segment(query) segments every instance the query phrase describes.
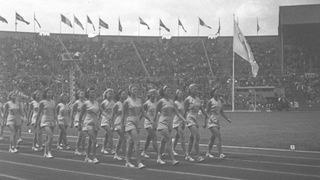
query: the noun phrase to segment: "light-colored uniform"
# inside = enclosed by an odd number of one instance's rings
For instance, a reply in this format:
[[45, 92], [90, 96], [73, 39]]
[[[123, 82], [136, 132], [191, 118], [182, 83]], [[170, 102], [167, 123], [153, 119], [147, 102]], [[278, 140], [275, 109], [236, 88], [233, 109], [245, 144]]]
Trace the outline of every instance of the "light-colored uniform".
[[101, 106], [104, 106], [104, 109], [102, 111], [101, 128], [102, 127], [106, 126], [111, 127], [112, 123], [111, 120], [112, 118], [113, 108], [115, 104], [113, 100], [109, 101], [106, 98], [101, 104]]
[[172, 130], [173, 124], [173, 119], [175, 115], [174, 109], [175, 107], [174, 103], [172, 100], [168, 100], [164, 98], [163, 98], [159, 100], [159, 103], [162, 105], [160, 111], [160, 117], [159, 117], [157, 130], [160, 130], [167, 129], [170, 131]]
[[79, 120], [81, 112], [81, 109], [84, 104], [85, 101], [83, 101], [79, 99], [74, 102], [73, 106], [76, 105], [77, 105], [77, 108], [75, 109], [76, 113], [74, 119], [74, 127], [76, 127], [76, 129], [79, 125]]
[[15, 102], [9, 101], [3, 106], [8, 106], [8, 112], [7, 121], [6, 125], [14, 125], [18, 126], [22, 125], [22, 112], [23, 110], [21, 104], [18, 103], [20, 102]]
[[186, 119], [187, 123], [187, 127], [196, 126], [198, 126], [198, 122], [199, 116], [198, 114], [201, 107], [201, 101], [198, 97], [194, 98], [192, 96], [188, 96], [185, 100], [189, 102], [189, 106], [187, 110], [186, 109], [187, 113]]
[[144, 123], [144, 127], [145, 129], [150, 128], [154, 127], [153, 126], [153, 121], [155, 116], [156, 108], [156, 102], [152, 102], [149, 100], [145, 102], [144, 106], [148, 107], [147, 108], [147, 112], [146, 113], [150, 120], [149, 120], [145, 118]]
[[70, 122], [70, 116], [71, 110], [69, 106], [65, 104], [61, 103], [59, 103], [58, 106], [60, 109], [59, 108], [59, 113], [57, 117], [58, 121], [59, 126], [60, 125], [64, 125], [67, 126]]
[[93, 102], [93, 103], [89, 100], [88, 100], [84, 102], [84, 104], [86, 107], [85, 117], [83, 123], [83, 131], [94, 130], [96, 131], [99, 130], [99, 124], [98, 120], [99, 110], [99, 103], [96, 101]]
[[0, 101], [0, 126], [3, 126], [3, 114], [4, 116], [3, 111], [3, 105]]
[[36, 125], [36, 119], [38, 115], [39, 111], [39, 102], [38, 102], [34, 100], [30, 102], [30, 106], [31, 104], [33, 108], [32, 113], [31, 121], [31, 125], [34, 126]]
[[[183, 123], [183, 120], [176, 115], [175, 116], [173, 120], [173, 128], [177, 128], [183, 125], [184, 121]], [[173, 103], [175, 103], [178, 110], [183, 116], [184, 113], [184, 106], [183, 102], [176, 101]]]
[[43, 105], [43, 110], [41, 120], [40, 127], [54, 127], [56, 125], [55, 116], [55, 101], [53, 100], [42, 100], [41, 102], [40, 100], [40, 105], [39, 105], [40, 107], [42, 103]]
[[141, 99], [137, 98], [134, 100], [130, 97], [128, 97], [125, 102], [128, 103], [128, 112], [127, 117], [125, 121], [125, 131], [128, 132], [135, 129], [137, 130], [139, 129], [139, 125], [138, 125], [140, 117], [141, 117], [142, 108], [142, 104]]
[[222, 104], [220, 100], [215, 100], [213, 97], [212, 100], [211, 98], [209, 102], [210, 104], [209, 109], [210, 115], [209, 113], [209, 118], [207, 123], [207, 127], [209, 128], [214, 127], [218, 127], [218, 128], [220, 127], [219, 118], [222, 107]]
[[121, 128], [122, 124], [122, 119], [123, 103], [120, 101], [119, 101], [115, 103], [115, 106], [118, 108], [117, 113], [118, 114], [115, 114], [114, 126], [114, 130], [117, 131], [117, 130], [121, 130], [122, 126]]

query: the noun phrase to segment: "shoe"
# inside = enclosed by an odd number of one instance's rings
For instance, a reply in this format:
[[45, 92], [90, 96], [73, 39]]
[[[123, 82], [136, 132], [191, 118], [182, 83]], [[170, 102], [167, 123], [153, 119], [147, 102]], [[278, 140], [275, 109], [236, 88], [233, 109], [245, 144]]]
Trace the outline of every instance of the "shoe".
[[210, 158], [214, 158], [214, 155], [210, 154], [212, 153], [207, 152], [205, 156]]
[[74, 154], [77, 155], [82, 156], [80, 155], [84, 155], [82, 153], [77, 150], [75, 150]]
[[227, 156], [223, 154], [220, 154], [219, 157], [221, 159], [225, 158]]
[[120, 161], [122, 160], [122, 158], [116, 154], [115, 154], [113, 158]]
[[51, 159], [52, 157], [53, 159], [53, 156], [50, 151], [47, 153], [47, 158]]
[[179, 161], [175, 160], [173, 160], [172, 163], [174, 165], [176, 165], [180, 163]]
[[103, 149], [101, 149], [101, 153], [104, 154], [109, 154], [109, 152], [107, 150]]
[[157, 159], [157, 164], [163, 165], [167, 163], [166, 162], [160, 159]]
[[35, 144], [35, 147], [38, 148], [40, 147], [39, 144]]
[[71, 147], [67, 145], [66, 145], [64, 149], [69, 150], [71, 149]]
[[15, 148], [10, 148], [9, 151], [11, 153], [17, 153], [19, 151]]
[[19, 144], [23, 142], [23, 140], [24, 139], [20, 138], [17, 140], [17, 144]]
[[117, 153], [116, 152], [115, 150], [111, 150], [111, 154], [113, 155]]
[[141, 156], [145, 158], [149, 158], [151, 157], [144, 152], [146, 151], [142, 151]]
[[185, 160], [192, 162], [196, 161], [190, 156], [188, 154], [185, 158]]
[[166, 156], [165, 152], [164, 154], [163, 152], [161, 155], [161, 158], [165, 158]]
[[134, 168], [135, 166], [129, 162], [126, 162], [125, 164], [125, 168], [126, 167]]
[[37, 152], [39, 151], [39, 148], [36, 147], [32, 147], [32, 151]]
[[96, 158], [95, 158], [91, 161], [95, 164], [99, 163], [99, 160]]
[[200, 156], [197, 158], [197, 162], [201, 162], [205, 160], [204, 159], [202, 156]]
[[180, 155], [175, 151], [173, 150], [172, 152], [174, 156]]
[[93, 163], [93, 159], [92, 161], [89, 157], [87, 157], [83, 160], [88, 163]]
[[138, 164], [138, 168], [141, 169], [145, 168], [146, 166], [142, 163], [141, 162]]
[[57, 150], [63, 150], [63, 147], [59, 145], [57, 146]]
[[84, 151], [80, 153], [82, 154], [80, 155], [86, 156], [88, 154]]

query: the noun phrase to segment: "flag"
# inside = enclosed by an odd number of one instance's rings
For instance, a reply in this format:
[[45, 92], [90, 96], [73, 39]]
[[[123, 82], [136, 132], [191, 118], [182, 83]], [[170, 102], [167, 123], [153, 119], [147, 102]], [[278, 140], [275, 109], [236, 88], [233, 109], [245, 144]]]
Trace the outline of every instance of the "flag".
[[16, 20], [18, 20], [25, 23], [25, 24], [29, 25], [30, 23], [27, 21], [20, 15], [16, 12]]
[[84, 30], [84, 28], [82, 24], [76, 16], [74, 14], [74, 23], [75, 23], [80, 27], [81, 27], [82, 30]]
[[187, 32], [182, 23], [179, 18], [178, 20], [178, 25], [181, 26], [184, 31]]
[[165, 26], [164, 24], [161, 20], [160, 18], [160, 27], [162, 27], [168, 32], [170, 32], [170, 29]]
[[140, 24], [147, 26], [148, 30], [150, 30], [150, 28], [148, 24], [140, 17], [139, 18]]
[[118, 20], [118, 29], [121, 33], [122, 31], [122, 26], [120, 21], [120, 17]]
[[34, 13], [34, 20], [37, 24], [40, 29], [41, 27], [41, 26], [37, 19], [36, 18]]
[[202, 26], [206, 27], [210, 29], [213, 29], [208, 25], [199, 17], [199, 24]]
[[259, 69], [259, 67], [254, 58], [253, 54], [249, 45], [246, 40], [237, 23], [234, 20], [234, 28], [233, 47], [233, 51], [245, 60], [249, 62], [251, 66], [253, 76], [256, 77]]
[[61, 22], [65, 23], [67, 25], [72, 28], [72, 25], [70, 20], [62, 14], [61, 15]]
[[4, 23], [8, 23], [8, 22], [4, 17], [0, 16], [0, 21]]
[[260, 30], [261, 29], [259, 24], [258, 17], [257, 20], [257, 35]]
[[95, 32], [95, 28], [94, 25], [88, 15], [87, 16], [87, 23], [93, 24], [92, 25], [93, 29]]
[[216, 34], [214, 35], [220, 35], [221, 28], [220, 21], [220, 17], [219, 19], [219, 26]]
[[99, 28], [102, 27], [106, 29], [110, 29], [109, 28], [108, 24], [103, 21], [103, 20], [99, 18]]

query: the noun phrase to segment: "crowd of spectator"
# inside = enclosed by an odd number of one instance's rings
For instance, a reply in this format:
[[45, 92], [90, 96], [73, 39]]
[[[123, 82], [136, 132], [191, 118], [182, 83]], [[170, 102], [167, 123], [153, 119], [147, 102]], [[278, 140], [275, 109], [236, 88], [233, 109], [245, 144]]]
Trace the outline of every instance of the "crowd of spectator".
[[[185, 41], [179, 41], [179, 39], [160, 39], [145, 41], [142, 37], [132, 42], [123, 42], [99, 39], [81, 38], [71, 37], [60, 40], [58, 36], [36, 36], [22, 38], [6, 37], [1, 39], [0, 49], [1, 87], [2, 92], [7, 92], [15, 88], [19, 89], [29, 95], [35, 90], [50, 86], [55, 89], [56, 94], [69, 90], [69, 77], [70, 69], [75, 69], [76, 89], [94, 86], [101, 92], [107, 87], [116, 89], [125, 88], [131, 83], [139, 83], [144, 91], [151, 86], [158, 87], [162, 84], [169, 84], [176, 88], [184, 89], [191, 83], [197, 83], [201, 85], [202, 95], [207, 98], [209, 88], [219, 83], [226, 104], [231, 104], [232, 46], [230, 39], [221, 37], [211, 40], [203, 38]], [[279, 54], [276, 41], [262, 42], [258, 39], [250, 42], [257, 62], [260, 67], [258, 78], [249, 77], [251, 69], [248, 63], [240, 60], [236, 60], [236, 86], [272, 86], [284, 88], [286, 96], [293, 101], [297, 93], [307, 100], [316, 100], [320, 97], [318, 76], [310, 77], [292, 74], [280, 76]], [[249, 97], [243, 97], [236, 93], [236, 107], [241, 108], [247, 108], [253, 104]], [[66, 50], [81, 60], [64, 61], [62, 57]], [[211, 64], [213, 71], [213, 77], [208, 66], [208, 60]], [[205, 57], [204, 46], [207, 51], [209, 59]], [[149, 72], [150, 78], [146, 74], [145, 69]], [[141, 57], [142, 63], [138, 57], [138, 52]], [[261, 96], [259, 103], [264, 101]], [[137, 48], [137, 53], [134, 48], [134, 44]], [[202, 41], [205, 43], [203, 48]]]

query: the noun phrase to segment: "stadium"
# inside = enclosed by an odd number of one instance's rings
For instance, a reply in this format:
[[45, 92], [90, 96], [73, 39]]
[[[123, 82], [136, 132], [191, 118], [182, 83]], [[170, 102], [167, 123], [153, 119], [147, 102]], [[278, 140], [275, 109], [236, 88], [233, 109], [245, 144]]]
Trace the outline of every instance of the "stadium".
[[[151, 179], [312, 179], [320, 179], [320, 170], [320, 80], [320, 4], [311, 5], [279, 6], [278, 35], [258, 35], [260, 28], [257, 21], [257, 36], [244, 36], [241, 31], [241, 23], [234, 17], [235, 36], [220, 36], [220, 19], [218, 32], [212, 36], [167, 36], [141, 36], [113, 35], [100, 35], [100, 28], [108, 28], [108, 24], [99, 18], [99, 35], [77, 34], [0, 31], [0, 101], [3, 106], [1, 112], [0, 171], [0, 179]], [[92, 99], [100, 105], [102, 120], [108, 117], [107, 110], [111, 101], [115, 101], [110, 111], [114, 111], [117, 101], [109, 94], [112, 90], [115, 98], [125, 92], [131, 97], [136, 87], [137, 96], [143, 103], [137, 127], [138, 141], [130, 130], [123, 134], [128, 141], [127, 148], [132, 148], [129, 142], [136, 143], [139, 149], [131, 149], [136, 155], [133, 162], [137, 161], [138, 166], [131, 165], [127, 158], [126, 150], [119, 150], [119, 160], [115, 157], [113, 152], [120, 138], [114, 126], [98, 128], [95, 137], [90, 133], [93, 127], [83, 130], [86, 134], [83, 139], [89, 139], [83, 146], [93, 143], [94, 156], [75, 156], [82, 126], [72, 127], [74, 122], [72, 113], [74, 106], [78, 101], [77, 96], [83, 92], [90, 99], [90, 94], [94, 92]], [[173, 98], [177, 99], [179, 89], [183, 94], [184, 106], [191, 109], [182, 113], [175, 104], [172, 111], [187, 123], [183, 128], [186, 144], [195, 141], [195, 150], [189, 144], [190, 152], [180, 147], [180, 140], [175, 151], [170, 148], [180, 132], [169, 127], [169, 135], [159, 128], [153, 132], [160, 151], [147, 147], [143, 149], [151, 134], [143, 122], [150, 118], [148, 103], [152, 94], [157, 101], [155, 119], [168, 116], [165, 107], [169, 106]], [[42, 124], [43, 116], [49, 116], [50, 101], [57, 102], [57, 106], [52, 107], [53, 111], [62, 116], [66, 116], [61, 109], [70, 111], [64, 129], [59, 125], [50, 131]], [[35, 119], [35, 124], [39, 123], [40, 128], [31, 123], [35, 109], [36, 94], [47, 97], [52, 92], [52, 100], [39, 100], [41, 112]], [[192, 113], [198, 97], [200, 106], [197, 110], [197, 132], [193, 132], [188, 113]], [[95, 105], [86, 99], [86, 108], [79, 108], [79, 124], [83, 116], [85, 122]], [[209, 139], [223, 136], [223, 154], [219, 148], [219, 143], [214, 145], [214, 152], [207, 151]], [[22, 111], [20, 133], [16, 125], [8, 124], [10, 117], [16, 117], [15, 108]], [[83, 26], [75, 16], [73, 24], [68, 18], [61, 14], [60, 29], [61, 33], [61, 23], [65, 26]], [[220, 124], [213, 123], [213, 130], [208, 130], [206, 123], [219, 114]], [[187, 96], [196, 85], [197, 97], [189, 101]], [[16, 22], [30, 23], [16, 12]], [[43, 132], [44, 151], [39, 143], [39, 131]], [[199, 17], [198, 27], [211, 28]], [[160, 19], [159, 29], [163, 32], [169, 30]], [[240, 50], [235, 49], [236, 34], [239, 34]], [[141, 17], [139, 26], [149, 26]], [[140, 166], [140, 150], [148, 154], [141, 155], [143, 164]], [[178, 29], [186, 30], [179, 19]], [[122, 103], [128, 103], [129, 115], [131, 106], [129, 98]], [[34, 16], [34, 25], [41, 26]], [[87, 15], [87, 25], [93, 24]], [[0, 15], [0, 21], [5, 23], [6, 19]], [[222, 111], [215, 112], [220, 103]], [[163, 152], [165, 148], [169, 148], [167, 154]], [[122, 28], [119, 18], [118, 29]], [[107, 148], [107, 143], [115, 145]], [[98, 163], [93, 163], [94, 159], [99, 159]], [[51, 145], [54, 158], [51, 158]], [[254, 64], [258, 65], [258, 70], [254, 68]], [[176, 160], [171, 155], [174, 151]], [[50, 132], [52, 140], [48, 140]], [[15, 106], [17, 100], [20, 104]]]

